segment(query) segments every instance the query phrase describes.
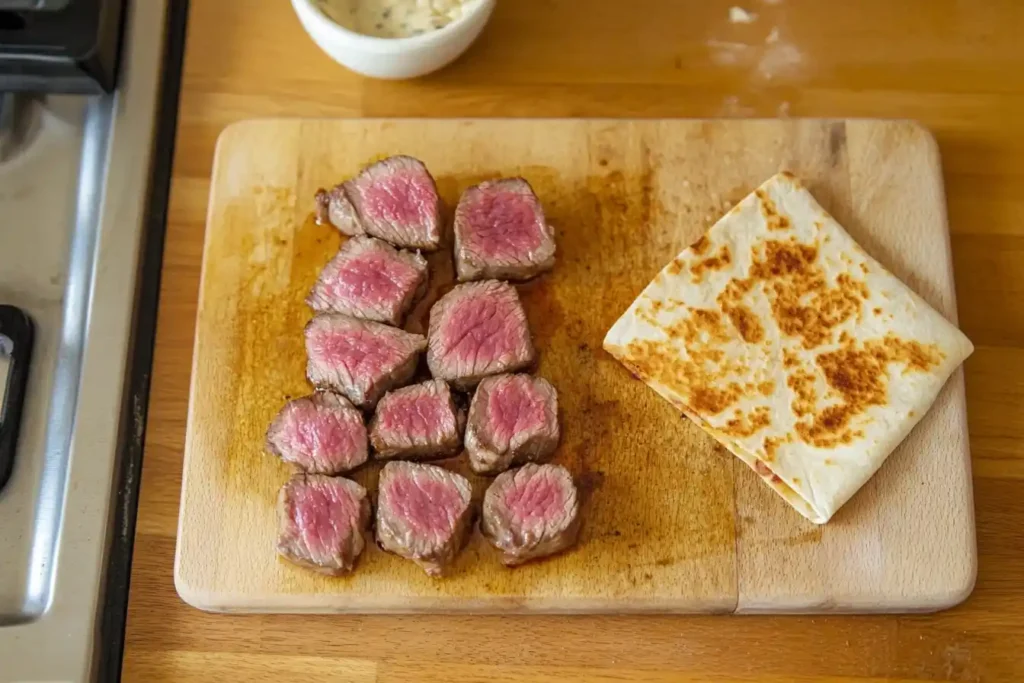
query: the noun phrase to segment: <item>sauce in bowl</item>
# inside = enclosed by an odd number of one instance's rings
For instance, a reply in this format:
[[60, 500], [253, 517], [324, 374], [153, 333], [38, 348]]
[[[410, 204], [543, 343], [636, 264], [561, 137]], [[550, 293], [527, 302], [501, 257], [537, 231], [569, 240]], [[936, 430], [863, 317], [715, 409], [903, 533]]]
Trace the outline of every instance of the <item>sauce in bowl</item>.
[[317, 7], [334, 22], [345, 28], [369, 36], [385, 38], [404, 38], [418, 35], [439, 29], [462, 17], [464, 13], [477, 0], [314, 0]]

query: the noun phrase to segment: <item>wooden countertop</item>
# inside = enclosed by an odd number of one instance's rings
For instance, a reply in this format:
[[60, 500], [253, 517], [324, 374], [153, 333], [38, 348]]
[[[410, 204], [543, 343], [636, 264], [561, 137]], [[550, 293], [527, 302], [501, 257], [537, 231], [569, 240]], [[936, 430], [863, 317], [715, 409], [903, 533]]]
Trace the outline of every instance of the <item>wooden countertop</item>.
[[[1024, 680], [1024, 363], [1024, 35], [1024, 4], [1015, 0], [964, 2], [953, 0], [861, 0], [836, 4], [810, 0], [747, 0], [746, 9], [759, 15], [751, 24], [729, 22], [730, 3], [713, 0], [594, 0], [585, 6], [577, 0], [502, 1], [481, 41], [458, 63], [433, 77], [406, 83], [366, 82], [335, 65], [305, 37], [287, 2], [236, 3], [192, 0], [127, 627], [124, 681], [274, 680], [391, 681], [790, 681]], [[691, 117], [786, 116], [913, 117], [933, 129], [943, 154], [961, 326], [979, 348], [966, 366], [980, 561], [976, 592], [963, 606], [938, 615], [847, 617], [390, 617], [226, 616], [201, 613], [181, 603], [174, 590], [172, 572], [190, 368], [206, 204], [214, 143], [223, 127], [239, 119], [267, 116], [540, 116]]]

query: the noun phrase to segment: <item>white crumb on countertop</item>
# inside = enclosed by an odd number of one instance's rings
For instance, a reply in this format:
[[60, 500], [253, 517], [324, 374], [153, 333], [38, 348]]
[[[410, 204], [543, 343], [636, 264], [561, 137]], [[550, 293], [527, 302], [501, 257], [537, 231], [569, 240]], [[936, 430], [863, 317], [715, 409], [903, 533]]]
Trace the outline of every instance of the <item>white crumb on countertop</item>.
[[712, 50], [711, 55], [712, 61], [720, 65], [732, 65], [744, 62], [750, 63], [753, 59], [753, 46], [742, 43], [711, 39], [706, 41], [706, 45]]
[[777, 27], [773, 27], [767, 37], [766, 37], [764, 42], [767, 44], [771, 44], [775, 43], [779, 41], [780, 33]]
[[792, 43], [771, 43], [765, 50], [757, 66], [758, 74], [765, 80], [772, 80], [778, 76], [787, 77], [794, 77], [799, 75], [802, 70], [803, 55]]
[[738, 23], [749, 24], [754, 22], [757, 18], [757, 14], [749, 12], [741, 7], [734, 6], [729, 9], [729, 21], [734, 24]]

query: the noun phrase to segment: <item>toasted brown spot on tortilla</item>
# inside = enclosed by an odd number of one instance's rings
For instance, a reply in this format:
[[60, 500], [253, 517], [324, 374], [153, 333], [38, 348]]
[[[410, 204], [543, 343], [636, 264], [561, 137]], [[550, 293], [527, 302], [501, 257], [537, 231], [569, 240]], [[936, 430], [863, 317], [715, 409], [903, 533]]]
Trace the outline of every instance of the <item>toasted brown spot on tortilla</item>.
[[714, 310], [695, 308], [691, 310], [691, 319], [694, 329], [705, 332], [718, 341], [727, 341], [729, 338], [723, 327], [720, 313]]
[[869, 272], [869, 267], [867, 263], [865, 262], [861, 262], [860, 267], [864, 274], [870, 273]]
[[848, 428], [852, 413], [845, 404], [841, 404], [827, 407], [820, 413], [815, 415], [812, 422], [799, 422], [794, 426], [802, 440], [819, 448], [833, 448], [841, 444], [849, 444], [856, 438], [863, 436], [863, 432]]
[[786, 349], [783, 352], [783, 366], [788, 369], [798, 366], [800, 362], [798, 355], [793, 351]]
[[[689, 315], [661, 328], [668, 340], [638, 340], [628, 343], [620, 359], [629, 369], [645, 380], [659, 383], [678, 395], [686, 397], [689, 412], [708, 415], [721, 413], [737, 402], [743, 395], [743, 387], [734, 381], [722, 387], [722, 377], [737, 370], [722, 362], [726, 355], [721, 346], [730, 339], [719, 311], [707, 309], [689, 309]], [[685, 348], [685, 353], [680, 353], [680, 340]]]
[[757, 432], [767, 427], [771, 424], [771, 410], [766, 406], [758, 406], [748, 415], [741, 415], [736, 418], [729, 420], [721, 430], [726, 435], [738, 438], [746, 438], [752, 436]]
[[778, 437], [768, 437], [764, 439], [762, 446], [765, 454], [765, 459], [769, 462], [774, 461], [776, 453], [779, 447], [783, 443], [783, 439]]
[[782, 230], [790, 228], [792, 224], [789, 218], [779, 212], [775, 203], [764, 190], [759, 189], [754, 192], [760, 202], [761, 210], [767, 224], [768, 230]]
[[765, 339], [765, 330], [757, 315], [744, 305], [742, 304], [743, 296], [753, 288], [753, 281], [749, 279], [734, 279], [728, 282], [716, 299], [717, 303], [730, 319], [742, 338], [749, 343], [759, 343]]
[[757, 343], [764, 340], [765, 335], [765, 331], [758, 318], [755, 314], [744, 306], [740, 305], [730, 305], [722, 307], [739, 333], [743, 340], [749, 343]]
[[791, 405], [793, 413], [800, 417], [814, 413], [817, 399], [817, 392], [815, 386], [815, 375], [807, 370], [797, 370], [789, 375], [787, 379], [787, 385], [795, 395]]
[[801, 276], [805, 278], [811, 277], [818, 251], [815, 246], [799, 243], [789, 243], [772, 240], [764, 243], [764, 255], [762, 259], [754, 247], [751, 275], [756, 278], [766, 280], [790, 276]]
[[915, 340], [904, 340], [893, 334], [889, 334], [884, 338], [883, 342], [890, 355], [890, 362], [903, 362], [906, 366], [904, 373], [911, 371], [926, 372], [943, 361], [946, 355], [934, 344], [923, 344]]
[[882, 310], [880, 307], [876, 307], [873, 309], [873, 313], [876, 315], [880, 315], [882, 314]]
[[674, 299], [668, 299], [665, 305], [667, 311], [673, 311], [679, 308], [685, 307], [685, 303], [680, 300]]
[[698, 363], [711, 363], [716, 364], [721, 362], [725, 357], [725, 353], [723, 350], [714, 348], [701, 348], [697, 349], [692, 349], [689, 353], [691, 359]]
[[715, 415], [724, 411], [740, 397], [739, 387], [734, 382], [725, 391], [712, 386], [701, 386], [694, 389], [691, 396], [690, 405], [693, 410], [702, 414]]
[[825, 458], [823, 462], [824, 462], [825, 465], [833, 465], [834, 463], [834, 461], [833, 460], [829, 458]]
[[659, 323], [653, 312], [646, 307], [641, 306], [636, 309], [636, 314], [637, 318], [653, 326], [657, 326]]
[[720, 270], [730, 265], [732, 261], [730, 250], [727, 245], [723, 245], [715, 255], [698, 262], [691, 267], [692, 282], [697, 283], [701, 282], [705, 273], [711, 270]]
[[857, 294], [860, 298], [865, 299], [869, 297], [869, 289], [864, 281], [855, 279], [846, 273], [841, 273], [836, 278], [837, 284], [839, 289], [848, 291]]
[[707, 250], [710, 245], [710, 241], [706, 235], [702, 235], [699, 239], [690, 246], [690, 250], [697, 255], [703, 255]]
[[751, 277], [766, 282], [773, 315], [782, 333], [787, 336], [801, 337], [804, 348], [811, 349], [831, 340], [833, 328], [853, 316], [860, 316], [862, 300], [868, 296], [867, 285], [844, 273], [837, 277], [836, 287], [829, 287], [822, 267], [817, 263], [818, 251], [815, 246], [799, 243], [769, 241], [764, 244], [763, 254], [759, 254], [756, 247], [752, 248]]
[[685, 261], [679, 257], [677, 257], [670, 262], [666, 269], [669, 275], [676, 276], [680, 274], [685, 267]]
[[885, 405], [888, 401], [888, 366], [893, 363], [903, 364], [905, 372], [926, 372], [942, 361], [944, 354], [934, 345], [925, 345], [913, 340], [905, 340], [890, 334], [881, 339], [871, 340], [859, 346], [852, 340], [839, 349], [817, 355], [816, 363], [822, 372], [826, 382], [842, 399], [839, 404], [826, 407], [809, 422], [796, 423], [796, 431], [804, 441], [820, 448], [828, 448], [847, 443], [864, 434], [850, 426], [854, 419], [866, 413], [869, 407]]
[[760, 382], [757, 386], [759, 392], [760, 391], [763, 395], [768, 396], [774, 392], [775, 388], [775, 383], [771, 381]]

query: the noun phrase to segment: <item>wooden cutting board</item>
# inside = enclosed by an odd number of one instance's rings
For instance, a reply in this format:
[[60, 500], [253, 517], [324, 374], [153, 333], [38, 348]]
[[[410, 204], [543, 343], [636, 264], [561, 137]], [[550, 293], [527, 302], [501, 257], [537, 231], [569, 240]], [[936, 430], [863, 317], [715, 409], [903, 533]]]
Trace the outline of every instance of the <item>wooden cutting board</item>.
[[[913, 123], [888, 121], [262, 120], [232, 125], [219, 140], [212, 183], [197, 328], [175, 575], [178, 593], [197, 608], [226, 611], [390, 612], [436, 610], [527, 612], [790, 612], [935, 610], [957, 603], [970, 592], [976, 571], [975, 533], [962, 373], [956, 372], [927, 416], [870, 482], [824, 527], [812, 525], [792, 510], [743, 465], [601, 350], [602, 336], [653, 276], [736, 202], [780, 168], [792, 170], [865, 248], [953, 321], [956, 309], [939, 155], [932, 136]], [[320, 270], [339, 248], [340, 236], [312, 222], [312, 194], [376, 159], [398, 152], [424, 159], [449, 206], [471, 184], [499, 175], [522, 174], [533, 184], [557, 230], [559, 255], [554, 272], [520, 289], [541, 358], [538, 371], [559, 389], [564, 435], [555, 460], [572, 469], [584, 493], [583, 528], [578, 548], [562, 556], [512, 570], [503, 568], [477, 532], [447, 579], [431, 580], [412, 564], [370, 546], [354, 575], [330, 579], [287, 564], [274, 555], [276, 493], [290, 469], [263, 452], [264, 429], [285, 400], [307, 393], [302, 327], [311, 315], [302, 301]], [[430, 302], [450, 285], [451, 264], [444, 254], [431, 257], [434, 278], [428, 299], [417, 308], [410, 325], [421, 330]], [[354, 477], [373, 489], [377, 471], [371, 465]], [[473, 478], [478, 498], [487, 483]], [[465, 471], [458, 458], [445, 465]]]

